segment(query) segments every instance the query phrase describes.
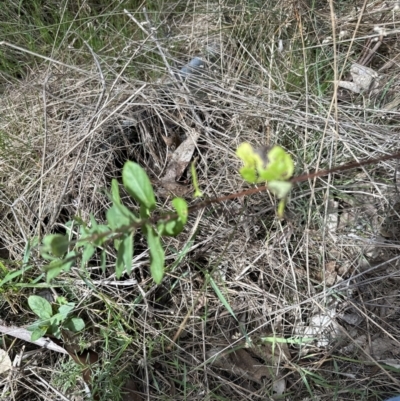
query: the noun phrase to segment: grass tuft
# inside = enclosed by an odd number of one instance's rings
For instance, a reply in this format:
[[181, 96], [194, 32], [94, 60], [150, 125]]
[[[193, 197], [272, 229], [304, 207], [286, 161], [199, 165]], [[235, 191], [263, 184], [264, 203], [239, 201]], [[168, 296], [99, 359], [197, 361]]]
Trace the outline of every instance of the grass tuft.
[[[145, 168], [156, 190], [157, 204], [167, 212], [173, 210], [160, 182], [176, 145], [195, 132], [199, 137], [195, 154], [199, 188], [207, 198], [247, 189], [238, 172], [241, 165], [234, 152], [243, 141], [256, 146], [280, 144], [294, 157], [296, 175], [348, 162], [388, 154], [397, 149], [398, 14], [392, 3], [383, 6], [367, 0], [362, 15], [346, 2], [332, 3], [332, 11], [325, 2], [227, 1], [157, 1], [144, 3], [137, 1], [38, 1], [0, 3], [0, 323], [22, 327], [36, 319], [27, 304], [28, 295], [39, 294], [47, 287], [43, 271], [46, 265], [33, 242], [50, 233], [66, 234], [71, 220], [78, 217], [89, 224], [91, 216], [105, 224], [112, 178], [121, 181], [121, 166], [130, 159]], [[95, 391], [101, 400], [124, 400], [124, 390], [135, 400], [252, 400], [256, 399], [319, 400], [381, 400], [400, 393], [399, 359], [398, 230], [395, 222], [398, 215], [397, 161], [389, 161], [297, 184], [291, 194], [283, 221], [276, 217], [276, 199], [268, 192], [214, 206], [189, 217], [189, 225], [178, 237], [165, 239], [167, 275], [159, 286], [150, 279], [148, 249], [141, 232], [136, 233], [132, 273], [115, 280], [116, 251], [107, 248], [105, 269], [101, 269], [101, 256], [95, 253], [84, 268], [75, 266], [55, 279], [49, 290], [78, 305], [74, 312], [87, 323], [83, 334], [62, 339], [80, 355], [98, 354], [100, 361], [89, 364], [87, 384], [82, 378], [87, 372], [83, 364], [4, 335], [0, 344], [14, 360], [26, 344], [21, 370], [0, 382], [0, 394], [13, 400], [82, 399]], [[383, 41], [367, 65], [379, 73], [382, 86], [356, 95], [336, 86], [338, 80], [347, 80], [352, 63], [358, 62], [367, 47], [374, 48], [377, 38]], [[168, 72], [176, 73], [196, 56], [206, 61], [205, 72], [189, 78], [184, 89]], [[124, 192], [121, 200], [133, 211], [139, 206]], [[386, 35], [378, 36], [376, 26], [385, 26]], [[192, 204], [197, 201], [188, 193], [185, 199]], [[189, 171], [181, 179], [190, 181]]]

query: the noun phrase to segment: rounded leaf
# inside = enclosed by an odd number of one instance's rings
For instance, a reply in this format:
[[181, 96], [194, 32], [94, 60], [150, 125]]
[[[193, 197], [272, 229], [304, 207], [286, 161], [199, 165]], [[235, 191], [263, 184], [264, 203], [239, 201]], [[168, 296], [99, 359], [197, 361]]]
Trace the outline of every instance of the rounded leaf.
[[69, 244], [69, 240], [68, 236], [59, 234], [49, 234], [44, 237], [43, 242], [43, 247], [46, 252], [51, 252], [54, 256], [59, 257], [63, 256], [68, 250]]
[[31, 341], [36, 341], [45, 335], [48, 329], [48, 327], [46, 326], [41, 326], [32, 332], [31, 337]]
[[243, 162], [246, 167], [250, 167], [254, 169], [259, 166], [262, 165], [262, 160], [260, 156], [259, 152], [255, 152], [253, 148], [250, 144], [245, 142], [240, 145], [237, 149], [236, 154]]
[[35, 295], [31, 295], [28, 299], [28, 304], [31, 309], [39, 318], [44, 319], [50, 319], [53, 314], [52, 307], [50, 303], [44, 298], [40, 296]]
[[72, 311], [75, 307], [75, 303], [69, 303], [67, 304], [61, 305], [58, 310], [58, 313], [65, 317], [64, 318], [64, 319], [66, 318], [68, 314], [72, 312]]
[[73, 332], [78, 332], [84, 329], [85, 328], [85, 324], [83, 320], [83, 319], [75, 317], [72, 318], [67, 320], [64, 325], [65, 328]]
[[265, 181], [282, 181], [289, 180], [294, 171], [294, 164], [290, 155], [282, 148], [278, 146], [275, 146], [271, 148], [263, 147], [255, 149], [248, 143], [243, 143], [238, 148], [236, 153], [243, 161], [244, 165], [240, 170], [240, 174], [247, 182], [254, 183]]
[[267, 154], [267, 158], [268, 162], [264, 168], [260, 169], [259, 173], [261, 178], [265, 179], [266, 181], [277, 180], [288, 180], [293, 175], [294, 169], [294, 164], [292, 159], [290, 155], [282, 148], [278, 146], [274, 146]]

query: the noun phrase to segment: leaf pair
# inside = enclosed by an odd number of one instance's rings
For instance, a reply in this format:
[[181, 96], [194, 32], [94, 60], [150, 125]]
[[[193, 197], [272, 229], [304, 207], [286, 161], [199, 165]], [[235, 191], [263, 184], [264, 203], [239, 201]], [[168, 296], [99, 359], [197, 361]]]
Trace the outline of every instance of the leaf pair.
[[278, 207], [278, 215], [282, 217], [284, 209], [285, 203], [284, 199], [291, 190], [292, 184], [288, 181], [294, 173], [294, 164], [290, 155], [285, 150], [278, 146], [267, 148], [254, 149], [249, 143], [243, 143], [238, 148], [236, 153], [239, 158], [243, 161], [244, 165], [240, 170], [241, 177], [250, 183], [258, 183], [267, 181], [269, 190], [277, 196], [281, 200]]
[[264, 147], [264, 148], [255, 149], [248, 143], [242, 143], [238, 148], [236, 153], [239, 158], [243, 161], [244, 165], [240, 170], [240, 173], [245, 180], [251, 183], [257, 183], [265, 181], [269, 182], [274, 181], [285, 181], [291, 178], [294, 171], [294, 165], [291, 156], [280, 147], [279, 146], [275, 146], [269, 149]]

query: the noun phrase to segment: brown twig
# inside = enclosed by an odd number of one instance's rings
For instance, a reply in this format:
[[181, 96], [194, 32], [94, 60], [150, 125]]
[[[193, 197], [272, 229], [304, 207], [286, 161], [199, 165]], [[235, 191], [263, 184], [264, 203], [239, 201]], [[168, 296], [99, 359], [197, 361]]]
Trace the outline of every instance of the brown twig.
[[[328, 169], [322, 170], [307, 174], [303, 174], [292, 178], [289, 182], [293, 183], [298, 183], [308, 181], [308, 180], [341, 172], [349, 171], [349, 170], [367, 165], [376, 164], [383, 161], [391, 160], [400, 158], [400, 151], [393, 154], [382, 156], [378, 158], [368, 159], [360, 161], [354, 161]], [[166, 222], [174, 219], [178, 217], [178, 213], [172, 213], [161, 216], [160, 215], [147, 219], [136, 221], [128, 225], [121, 227], [116, 231], [112, 230], [98, 234], [93, 235], [85, 238], [89, 242], [100, 240], [112, 235], [113, 240], [118, 238], [127, 232], [135, 228], [139, 228], [146, 224], [155, 224], [161, 221]], [[262, 185], [232, 194], [220, 197], [211, 198], [191, 206], [187, 209], [189, 214], [209, 206], [213, 204], [248, 196], [268, 190], [268, 185]]]
[[[342, 172], [367, 165], [374, 164], [384, 161], [400, 158], [400, 151], [395, 153], [377, 158], [358, 161], [354, 161], [338, 166], [328, 169], [322, 170], [307, 174], [300, 175], [292, 178], [289, 182], [294, 183], [298, 183], [308, 181], [308, 180], [340, 172]], [[193, 206], [189, 207], [189, 213], [199, 209], [204, 208], [214, 203], [220, 203], [228, 200], [232, 200], [241, 197], [247, 196], [264, 191], [268, 189], [268, 185], [263, 185], [243, 191], [225, 196], [209, 199]]]

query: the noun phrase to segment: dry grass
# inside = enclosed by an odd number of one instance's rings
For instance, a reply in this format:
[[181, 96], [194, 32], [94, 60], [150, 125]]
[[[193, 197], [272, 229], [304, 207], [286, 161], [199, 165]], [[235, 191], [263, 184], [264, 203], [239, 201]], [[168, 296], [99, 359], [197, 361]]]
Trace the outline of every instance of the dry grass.
[[[152, 36], [128, 41], [126, 51], [112, 54], [83, 45], [79, 50], [79, 72], [59, 63], [40, 64], [21, 82], [8, 86], [0, 99], [0, 206], [1, 242], [7, 251], [6, 270], [19, 270], [27, 240], [53, 232], [65, 232], [65, 224], [77, 214], [87, 222], [91, 214], [103, 223], [109, 202], [106, 193], [112, 178], [119, 178], [124, 160], [134, 160], [145, 167], [156, 188], [173, 150], [167, 147], [163, 138], [201, 132], [196, 152], [200, 186], [206, 196], [230, 194], [246, 187], [238, 175], [239, 162], [233, 153], [244, 140], [256, 145], [282, 144], [296, 161], [296, 174], [333, 166], [344, 162], [391, 153], [398, 148], [398, 110], [384, 111], [385, 97], [393, 93], [386, 89], [374, 98], [338, 92], [333, 81], [344, 78], [378, 23], [395, 30], [399, 17], [392, 3], [368, 2], [361, 23], [348, 5], [336, 3], [335, 47], [326, 37], [332, 37], [331, 10], [325, 4], [258, 2], [239, 2], [234, 6], [228, 2], [186, 4], [183, 12], [159, 14], [158, 42], [172, 67], [177, 69], [211, 45], [220, 55], [212, 61], [208, 77], [189, 82], [190, 95], [170, 81]], [[102, 363], [95, 367], [93, 382], [101, 389], [102, 399], [116, 399], [126, 377], [135, 377], [138, 390], [151, 399], [229, 400], [271, 399], [271, 377], [264, 384], [238, 373], [232, 365], [225, 371], [210, 363], [210, 351], [243, 345], [245, 338], [260, 347], [254, 356], [261, 365], [272, 361], [263, 354], [269, 345], [260, 346], [262, 337], [298, 339], [276, 354], [272, 365], [275, 375], [287, 385], [282, 400], [382, 400], [399, 392], [399, 342], [398, 243], [395, 234], [382, 236], [382, 228], [397, 217], [391, 209], [398, 202], [394, 178], [398, 162], [392, 161], [300, 184], [292, 192], [284, 221], [275, 218], [275, 199], [266, 193], [209, 208], [191, 217], [187, 228], [179, 237], [165, 240], [167, 276], [160, 287], [153, 284], [148, 273], [148, 249], [139, 232], [135, 237], [135, 257], [132, 275], [116, 282], [113, 275], [116, 255], [110, 251], [104, 273], [95, 257], [84, 272], [75, 267], [55, 280], [55, 291], [80, 304], [77, 312], [88, 323], [80, 345], [100, 351]], [[32, 358], [38, 363], [11, 380], [9, 399], [60, 399], [57, 390], [69, 399], [80, 399], [83, 393], [79, 377], [52, 354]], [[34, 320], [27, 312], [26, 299], [33, 291], [28, 285], [19, 287], [11, 283], [0, 289], [1, 319], [10, 324], [22, 325]], [[390, 32], [369, 65], [377, 70], [394, 58], [394, 63], [385, 73], [390, 80], [398, 80], [397, 32]], [[33, 253], [33, 268], [19, 281], [27, 283], [39, 276], [44, 262]], [[168, 211], [169, 200], [159, 196], [159, 207]], [[140, 72], [133, 78], [124, 72], [134, 65]], [[301, 338], [307, 335], [316, 338], [309, 346], [302, 343]], [[10, 354], [18, 354], [21, 344], [12, 344]], [[134, 210], [138, 207], [125, 195], [124, 202]], [[60, 57], [56, 60], [70, 65], [75, 59]], [[210, 284], [209, 274], [220, 293]], [[140, 10], [134, 17], [144, 20]], [[124, 14], [128, 25], [135, 23]], [[325, 329], [314, 327], [323, 321]]]

